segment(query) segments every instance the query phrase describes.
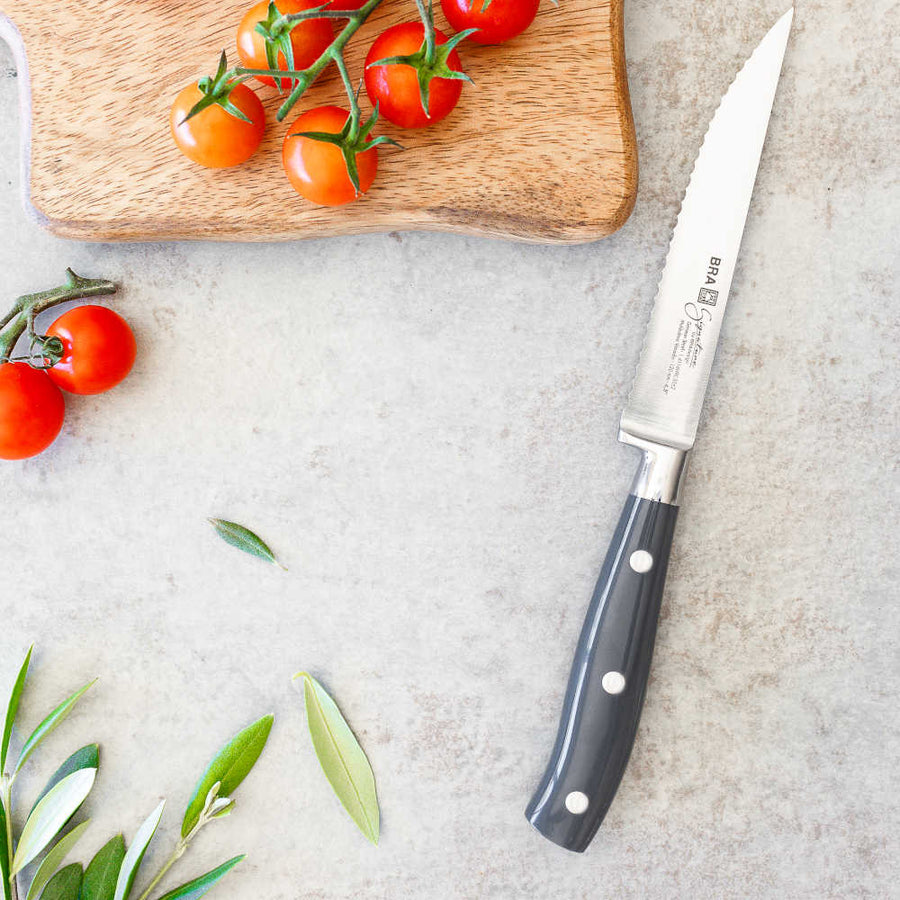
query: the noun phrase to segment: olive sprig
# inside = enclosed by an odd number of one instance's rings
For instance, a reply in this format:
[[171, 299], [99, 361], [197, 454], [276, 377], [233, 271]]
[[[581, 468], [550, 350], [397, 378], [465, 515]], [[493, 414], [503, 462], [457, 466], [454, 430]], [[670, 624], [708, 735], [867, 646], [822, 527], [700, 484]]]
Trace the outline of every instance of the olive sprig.
[[[27, 815], [21, 816], [14, 790], [19, 775], [46, 737], [65, 720], [96, 679], [83, 685], [54, 708], [21, 744], [13, 740], [32, 657], [32, 646], [20, 668], [8, 702], [0, 742], [0, 900], [33, 900], [38, 897], [62, 900], [90, 897], [148, 900], [173, 866], [184, 854], [200, 830], [234, 811], [234, 792], [250, 772], [266, 745], [275, 718], [269, 714], [243, 729], [218, 751], [197, 783], [183, 817], [180, 841], [140, 895], [136, 886], [147, 849], [161, 821], [165, 805], [163, 800], [137, 830], [127, 851], [123, 834], [114, 835], [95, 855], [86, 867], [79, 863], [63, 864], [90, 824], [89, 819], [68, 827], [90, 795], [100, 768], [99, 745], [91, 743], [75, 751], [57, 769]], [[242, 854], [163, 895], [158, 900], [184, 900], [203, 896], [244, 858]], [[20, 880], [30, 883], [26, 890]], [[20, 817], [25, 823], [17, 828]]]

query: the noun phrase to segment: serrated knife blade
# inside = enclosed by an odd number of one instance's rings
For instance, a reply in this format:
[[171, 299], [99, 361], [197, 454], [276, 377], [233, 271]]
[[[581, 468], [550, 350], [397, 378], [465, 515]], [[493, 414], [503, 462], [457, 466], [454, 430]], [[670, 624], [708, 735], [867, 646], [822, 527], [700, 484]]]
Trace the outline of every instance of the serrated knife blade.
[[793, 8], [778, 21], [759, 44], [729, 88], [711, 122], [697, 158], [672, 237], [632, 391], [620, 421], [623, 433], [683, 450], [692, 448], [728, 298], [793, 16]]
[[744, 65], [720, 103], [702, 143], [674, 231], [633, 386], [621, 420], [619, 439], [642, 450], [642, 460], [608, 551], [583, 626], [567, 688], [555, 745], [542, 779], [527, 808], [526, 817], [543, 836], [569, 850], [585, 851], [612, 803], [632, 750], [647, 685], [661, 600], [688, 453], [693, 446], [793, 18], [793, 8], [774, 25]]

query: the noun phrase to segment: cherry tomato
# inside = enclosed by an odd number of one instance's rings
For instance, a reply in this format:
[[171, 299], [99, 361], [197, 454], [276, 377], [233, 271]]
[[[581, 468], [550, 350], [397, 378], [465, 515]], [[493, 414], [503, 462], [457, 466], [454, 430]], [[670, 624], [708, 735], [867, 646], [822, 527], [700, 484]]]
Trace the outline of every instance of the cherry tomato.
[[[412, 55], [421, 48], [424, 38], [424, 27], [420, 22], [400, 24], [390, 27], [378, 37], [367, 54], [365, 74], [366, 89], [372, 104], [378, 103], [379, 113], [398, 126], [413, 128], [434, 124], [448, 115], [456, 105], [460, 97], [463, 84], [461, 80], [436, 77], [429, 82], [429, 116], [423, 109], [416, 69], [409, 65], [395, 64], [369, 67], [373, 62], [390, 57]], [[447, 58], [447, 66], [454, 71], [463, 71], [458, 53], [454, 49]], [[449, 38], [436, 28], [435, 33], [437, 46], [446, 43]]]
[[229, 101], [252, 121], [247, 122], [229, 113], [218, 103], [211, 105], [189, 120], [184, 121], [190, 110], [204, 95], [195, 82], [183, 89], [173, 104], [170, 117], [171, 130], [177, 146], [190, 160], [210, 168], [222, 168], [236, 166], [247, 160], [259, 148], [265, 129], [265, 112], [261, 102], [251, 88], [244, 84], [237, 85], [230, 92]]
[[[289, 33], [294, 56], [293, 65], [294, 70], [305, 69], [314, 63], [328, 47], [334, 38], [334, 29], [330, 19], [313, 19], [299, 22]], [[265, 38], [256, 30], [256, 25], [267, 20], [269, 0], [261, 0], [246, 13], [238, 28], [237, 39], [237, 49], [239, 57], [246, 68], [265, 69], [271, 68], [266, 57]], [[277, 10], [283, 14], [292, 14], [321, 5], [320, 0], [276, 0]], [[291, 69], [283, 53], [279, 52], [277, 59], [277, 69]], [[258, 76], [259, 82], [275, 87], [275, 80], [268, 76]], [[281, 90], [288, 90], [292, 83], [287, 79], [281, 79]]]
[[46, 370], [50, 378], [58, 387], [75, 394], [98, 394], [111, 389], [128, 375], [134, 363], [136, 351], [135, 339], [127, 322], [115, 312], [105, 307], [94, 305], [85, 305], [71, 309], [56, 319], [47, 331], [48, 336], [58, 337], [63, 345], [63, 356], [57, 364]]
[[482, 44], [497, 44], [505, 42], [525, 31], [532, 23], [537, 13], [540, 0], [492, 0], [483, 12], [484, 0], [441, 0], [442, 9], [451, 26], [457, 31], [472, 28], [480, 29], [469, 38], [474, 42]]
[[[357, 198], [356, 192], [348, 174], [341, 149], [336, 145], [304, 137], [291, 137], [299, 132], [317, 132], [339, 134], [349, 117], [349, 111], [333, 106], [323, 106], [306, 111], [295, 121], [285, 136], [282, 154], [284, 169], [295, 190], [303, 197], [315, 203], [326, 206], [342, 205]], [[357, 154], [356, 158], [361, 194], [371, 187], [377, 172], [377, 147]]]
[[36, 369], [24, 362], [0, 363], [0, 458], [9, 460], [26, 458], [38, 454], [52, 443], [60, 431], [64, 417], [64, 402], [62, 394], [43, 370]]

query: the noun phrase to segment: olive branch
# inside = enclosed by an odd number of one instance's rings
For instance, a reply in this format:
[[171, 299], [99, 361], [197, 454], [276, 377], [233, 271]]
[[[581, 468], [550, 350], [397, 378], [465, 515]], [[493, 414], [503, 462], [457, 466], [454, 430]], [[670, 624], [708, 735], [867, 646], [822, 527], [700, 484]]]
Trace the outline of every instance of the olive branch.
[[[23, 768], [41, 744], [66, 718], [95, 681], [87, 683], [66, 698], [45, 717], [24, 742], [15, 757], [9, 753], [32, 657], [32, 646], [20, 668], [7, 707], [0, 748], [0, 875], [4, 900], [148, 900], [164, 876], [184, 854], [198, 833], [213, 821], [228, 815], [234, 809], [233, 793], [254, 766], [264, 748], [274, 720], [269, 714], [241, 731], [217, 753], [198, 782], [184, 813], [180, 839], [172, 853], [139, 896], [135, 889], [144, 856], [162, 818], [165, 800], [143, 821], [127, 849], [123, 834], [116, 835], [97, 852], [85, 868], [81, 863], [62, 865], [89, 825], [89, 819], [69, 827], [93, 788], [99, 768], [99, 747], [92, 743], [75, 751], [54, 772], [27, 815], [22, 829], [16, 833], [13, 789]], [[204, 895], [245, 857], [240, 855], [160, 896], [157, 900], [190, 900]], [[26, 892], [20, 895], [20, 881], [37, 861]]]

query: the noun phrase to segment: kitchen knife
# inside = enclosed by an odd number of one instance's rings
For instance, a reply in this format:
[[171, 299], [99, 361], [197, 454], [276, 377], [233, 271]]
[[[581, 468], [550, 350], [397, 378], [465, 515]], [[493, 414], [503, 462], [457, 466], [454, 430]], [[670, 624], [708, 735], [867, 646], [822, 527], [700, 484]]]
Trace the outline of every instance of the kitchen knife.
[[608, 552], [583, 626], [567, 688], [558, 734], [548, 767], [525, 813], [538, 832], [568, 850], [585, 851], [614, 798], [633, 746], [648, 679], [662, 593], [687, 459], [694, 441], [792, 21], [793, 8], [776, 23], [754, 51], [726, 93], [703, 140], [673, 235], [630, 398], [622, 415], [619, 440], [640, 449], [642, 458]]

